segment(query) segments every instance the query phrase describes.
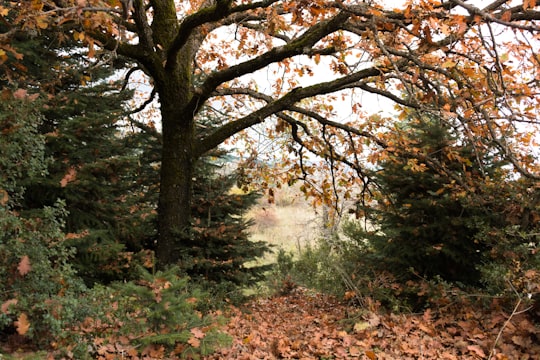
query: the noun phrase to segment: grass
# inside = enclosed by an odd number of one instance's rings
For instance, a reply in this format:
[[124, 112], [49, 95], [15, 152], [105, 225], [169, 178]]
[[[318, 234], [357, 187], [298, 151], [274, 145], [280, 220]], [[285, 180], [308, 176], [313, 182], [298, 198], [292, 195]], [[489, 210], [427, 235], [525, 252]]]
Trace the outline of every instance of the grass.
[[303, 197], [299, 190], [287, 188], [283, 189], [275, 190], [275, 203], [269, 204], [267, 198], [263, 198], [248, 212], [247, 217], [254, 220], [254, 225], [249, 229], [252, 241], [263, 241], [274, 246], [275, 250], [273, 254], [269, 254], [258, 262], [265, 263], [273, 262], [279, 249], [296, 254], [300, 252], [306, 245], [313, 244], [321, 234], [322, 224], [322, 218]]

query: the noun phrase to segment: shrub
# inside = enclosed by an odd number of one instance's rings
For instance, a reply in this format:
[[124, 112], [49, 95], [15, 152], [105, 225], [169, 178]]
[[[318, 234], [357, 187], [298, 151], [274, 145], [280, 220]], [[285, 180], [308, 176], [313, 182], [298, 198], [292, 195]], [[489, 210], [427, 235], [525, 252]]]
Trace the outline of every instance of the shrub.
[[285, 252], [282, 248], [278, 253], [277, 261], [270, 285], [272, 289], [282, 292], [286, 292], [294, 287], [298, 285], [316, 289], [320, 291], [338, 295], [343, 295], [346, 289], [346, 287], [341, 276], [343, 270], [340, 265], [340, 261], [335, 253], [327, 241], [322, 240], [314, 245], [308, 245], [300, 252], [297, 259], [294, 259], [294, 254]]
[[34, 97], [25, 96], [25, 91], [17, 90], [11, 99], [7, 89], [0, 105], [0, 166], [0, 275], [0, 333], [8, 337], [19, 337], [19, 341], [32, 343], [39, 346], [48, 346], [58, 338], [64, 336], [64, 328], [79, 317], [77, 301], [79, 294], [86, 290], [69, 263], [73, 255], [73, 250], [66, 246], [64, 232], [65, 204], [58, 200], [54, 206], [37, 209], [31, 213], [23, 213], [19, 207], [19, 203], [25, 191], [24, 183], [45, 174], [47, 161], [44, 156], [44, 137], [37, 134], [41, 120]]
[[11, 326], [19, 334], [39, 345], [46, 345], [61, 335], [66, 325], [72, 323], [77, 316], [76, 311], [77, 305], [75, 299], [85, 288], [69, 264], [69, 260], [74, 253], [63, 245], [64, 235], [60, 230], [62, 223], [58, 220], [63, 214], [62, 203], [54, 207], [44, 209], [43, 216], [37, 219], [24, 219], [17, 216], [14, 212], [0, 209], [0, 227], [2, 231], [0, 238], [0, 271], [3, 275], [0, 279], [0, 301], [2, 308], [0, 315], [0, 331], [7, 331]]
[[[181, 275], [176, 267], [153, 275], [140, 268], [140, 280], [123, 283], [113, 283], [108, 287], [96, 286], [91, 292], [89, 307], [93, 309], [93, 314], [71, 328], [71, 332], [79, 334], [83, 343], [91, 345], [87, 356], [110, 358], [127, 355], [137, 357], [157, 359], [174, 358], [196, 358], [209, 354], [217, 347], [228, 343], [229, 339], [226, 335], [217, 331], [217, 326], [225, 319], [217, 313], [202, 312], [199, 308], [200, 303], [205, 303], [208, 295], [190, 283], [188, 278]], [[74, 344], [69, 351], [74, 352]]]

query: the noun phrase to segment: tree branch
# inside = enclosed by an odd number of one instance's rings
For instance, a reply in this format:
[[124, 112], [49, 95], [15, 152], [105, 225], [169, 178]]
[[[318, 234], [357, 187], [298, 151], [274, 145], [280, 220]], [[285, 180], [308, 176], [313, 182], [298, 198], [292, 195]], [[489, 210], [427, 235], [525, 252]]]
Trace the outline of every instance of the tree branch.
[[299, 37], [290, 43], [283, 46], [277, 47], [257, 57], [224, 70], [210, 74], [201, 86], [196, 91], [197, 95], [192, 98], [189, 109], [196, 109], [197, 104], [203, 104], [210, 96], [213, 91], [221, 84], [263, 68], [269, 65], [297, 55], [312, 53], [312, 47], [321, 39], [334, 31], [339, 30], [344, 22], [350, 15], [343, 11], [331, 19], [316, 24]]
[[[499, 1], [489, 5], [483, 10], [473, 5], [468, 4], [461, 0], [449, 0], [449, 1], [462, 7], [467, 10], [472, 18], [476, 15], [480, 16], [487, 21], [500, 24], [512, 28], [518, 28], [524, 30], [535, 32], [540, 31], [540, 27], [531, 25], [531, 26], [519, 24], [511, 21], [519, 21], [526, 20], [530, 21], [535, 20], [540, 20], [540, 12], [531, 10], [523, 11], [523, 7], [522, 5], [514, 7], [512, 10], [503, 9], [493, 15], [487, 11], [495, 11], [499, 8], [494, 5], [500, 3]], [[509, 21], [502, 20], [502, 16], [508, 11], [512, 13]], [[500, 7], [503, 4], [499, 4]]]
[[230, 14], [230, 6], [233, 0], [216, 0], [216, 3], [212, 6], [203, 8], [193, 14], [186, 17], [181, 23], [177, 31], [176, 36], [167, 50], [166, 68], [175, 68], [177, 56], [180, 50], [186, 43], [193, 32], [196, 28], [206, 23], [217, 21], [224, 18]]
[[[325, 82], [302, 88], [295, 88], [279, 99], [271, 99], [260, 96], [258, 98], [269, 102], [267, 105], [242, 118], [227, 123], [205, 138], [201, 139], [196, 152], [200, 155], [219, 145], [229, 137], [258, 123], [264, 122], [266, 118], [281, 111], [289, 109], [294, 104], [304, 99], [318, 95], [323, 95], [338, 91], [350, 84], [370, 77], [381, 75], [381, 70], [371, 67], [332, 81]], [[220, 90], [220, 94], [226, 94], [225, 90]], [[254, 94], [252, 91], [248, 94]]]

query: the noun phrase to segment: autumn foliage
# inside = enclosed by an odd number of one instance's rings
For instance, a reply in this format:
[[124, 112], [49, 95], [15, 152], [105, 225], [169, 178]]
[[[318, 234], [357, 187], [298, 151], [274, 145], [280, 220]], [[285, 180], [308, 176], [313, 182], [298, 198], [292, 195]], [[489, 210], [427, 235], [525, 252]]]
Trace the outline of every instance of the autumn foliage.
[[[236, 211], [226, 221], [212, 213], [218, 201], [197, 207], [197, 164], [223, 144], [236, 149], [241, 169], [240, 188], [268, 190], [301, 182], [300, 188], [313, 205], [326, 211], [324, 239], [319, 247], [289, 267], [287, 291], [296, 287], [296, 276], [306, 269], [314, 284], [330, 285], [365, 312], [358, 313], [332, 299], [303, 290], [249, 303], [242, 311], [231, 309], [232, 321], [224, 329], [234, 337], [233, 347], [221, 351], [220, 358], [489, 358], [538, 358], [538, 331], [529, 308], [538, 309], [539, 274], [540, 166], [538, 147], [540, 96], [540, 3], [535, 0], [512, 1], [418, 0], [388, 1], [172, 0], [29, 0], [0, 2], [0, 273], [0, 332], [17, 346], [30, 345], [45, 348], [58, 357], [140, 358], [201, 357], [212, 352], [206, 341], [218, 326], [217, 318], [201, 309], [204, 296], [186, 279], [185, 272], [199, 260], [183, 261], [182, 254], [205, 254], [205, 263], [198, 261], [206, 279], [238, 278], [244, 261], [266, 252], [263, 243], [254, 254], [244, 252], [248, 239], [243, 235], [220, 236], [245, 225]], [[363, 226], [329, 237], [350, 205]], [[216, 246], [225, 253], [231, 245], [242, 247], [234, 261], [213, 254]], [[116, 287], [86, 287], [106, 278], [126, 281]], [[477, 293], [491, 300], [483, 307], [467, 298]], [[438, 126], [417, 131], [416, 124], [428, 119]], [[386, 311], [415, 310], [413, 315], [382, 314]], [[235, 207], [234, 197], [222, 196], [219, 201]], [[84, 303], [90, 293], [98, 303]], [[36, 46], [45, 51], [31, 58]], [[129, 138], [116, 152], [107, 152]], [[89, 264], [99, 264], [97, 276]], [[91, 101], [80, 94], [90, 90]], [[300, 333], [291, 318], [302, 324]], [[436, 130], [449, 136], [437, 138]]]
[[[175, 154], [162, 157], [159, 221], [158, 259], [165, 264], [174, 262], [169, 250], [175, 246], [174, 227], [189, 227], [193, 165], [200, 156], [224, 142], [237, 141], [246, 146], [246, 158], [259, 157], [282, 165], [275, 183], [319, 178], [320, 171], [330, 176], [319, 182], [307, 182], [303, 188], [319, 204], [336, 205], [341, 197], [369, 196], [365, 189], [370, 177], [370, 167], [400, 149], [416, 164], [444, 173], [446, 169], [434, 159], [420, 151], [393, 124], [397, 116], [402, 119], [415, 112], [438, 117], [473, 146], [472, 158], [477, 153], [493, 153], [509, 161], [513, 173], [538, 180], [538, 162], [530, 153], [537, 141], [534, 135], [537, 124], [537, 54], [538, 14], [536, 1], [527, 0], [518, 5], [496, 0], [481, 7], [459, 0], [437, 1], [405, 1], [398, 3], [351, 1], [193, 1], [177, 3], [173, 1], [132, 1], [133, 8], [123, 10], [120, 1], [26, 1], [1, 5], [0, 14], [5, 19], [0, 45], [3, 70], [7, 78], [24, 69], [20, 63], [22, 55], [11, 42], [23, 32], [34, 36], [55, 28], [62, 37], [86, 46], [88, 58], [111, 59], [118, 55], [130, 60], [129, 81], [138, 72], [153, 89], [145, 105], [158, 94], [164, 154]], [[202, 124], [202, 109], [209, 105], [222, 120], [221, 125], [200, 135], [196, 129]], [[254, 133], [243, 130], [259, 128], [281, 151], [265, 150], [267, 158], [256, 150]], [[454, 178], [456, 191], [472, 191], [476, 180], [462, 173]], [[381, 99], [381, 107], [393, 111], [393, 115], [372, 108], [370, 99]], [[268, 80], [268, 86], [259, 86], [261, 75]]]

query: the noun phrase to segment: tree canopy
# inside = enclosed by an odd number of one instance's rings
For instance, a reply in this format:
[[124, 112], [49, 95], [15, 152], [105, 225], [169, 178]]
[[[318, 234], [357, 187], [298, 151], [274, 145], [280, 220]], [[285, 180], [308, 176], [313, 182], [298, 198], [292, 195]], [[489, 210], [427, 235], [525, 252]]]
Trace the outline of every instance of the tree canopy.
[[[360, 1], [196, 0], [139, 0], [127, 1], [111, 0], [34, 0], [1, 3], [0, 14], [4, 23], [0, 37], [0, 62], [6, 78], [12, 73], [22, 71], [19, 54], [10, 42], [22, 33], [36, 36], [42, 30], [51, 28], [88, 46], [88, 56], [112, 63], [117, 55], [133, 60], [134, 65], [127, 74], [131, 77], [139, 71], [148, 78], [159, 103], [163, 140], [160, 181], [158, 261], [162, 264], [176, 263], [178, 244], [189, 237], [191, 188], [194, 164], [202, 155], [247, 129], [264, 123], [265, 136], [278, 139], [288, 152], [282, 159], [286, 181], [304, 179], [322, 167], [312, 159], [320, 158], [332, 176], [322, 182], [323, 194], [330, 193], [340, 185], [357, 183], [360, 187], [348, 186], [346, 192], [362, 191], [369, 182], [371, 165], [398, 150], [420, 169], [425, 167], [452, 177], [456, 188], [466, 193], [474, 190], [474, 181], [467, 172], [453, 172], [440, 161], [414, 144], [394, 123], [396, 118], [405, 118], [413, 112], [437, 117], [472, 147], [471, 158], [487, 153], [509, 162], [516, 173], [535, 180], [540, 179], [539, 164], [534, 152], [537, 140], [539, 96], [539, 70], [538, 44], [540, 12], [535, 0], [525, 0], [519, 3], [501, 0], [479, 2], [459, 0]], [[220, 125], [201, 132], [199, 114], [204, 107], [212, 108], [221, 120]], [[363, 94], [372, 94], [383, 99], [394, 115], [382, 113], [369, 104], [373, 98]], [[320, 200], [331, 203], [332, 196], [323, 195]], [[261, 78], [270, 80], [268, 86], [261, 83]], [[465, 165], [471, 159], [460, 158]], [[489, 180], [487, 171], [481, 179]]]

